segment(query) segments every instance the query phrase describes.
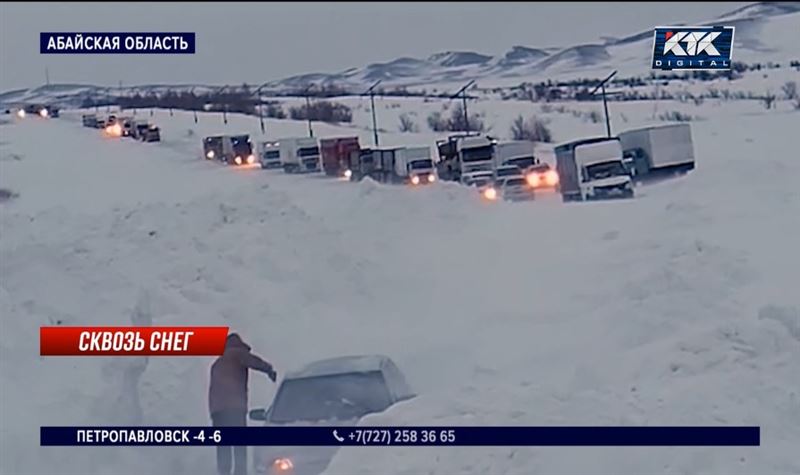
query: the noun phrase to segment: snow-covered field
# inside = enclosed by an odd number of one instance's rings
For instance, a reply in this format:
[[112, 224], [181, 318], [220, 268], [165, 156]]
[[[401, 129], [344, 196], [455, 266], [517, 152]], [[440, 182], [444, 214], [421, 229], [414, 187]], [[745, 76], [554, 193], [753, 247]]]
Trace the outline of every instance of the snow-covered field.
[[[800, 165], [792, 132], [800, 129], [800, 114], [784, 104], [770, 112], [754, 101], [690, 106], [702, 119], [692, 123], [698, 168], [685, 178], [640, 189], [634, 201], [564, 205], [553, 196], [529, 203], [489, 205], [458, 185], [443, 183], [421, 190], [224, 167], [200, 159], [200, 137], [221, 131], [258, 133], [258, 120], [233, 114], [225, 127], [219, 115], [202, 114], [197, 125], [187, 113], [155, 113], [165, 141], [159, 145], [113, 140], [80, 126], [80, 112], [68, 112], [61, 119], [13, 121], [0, 125], [0, 186], [19, 195], [0, 204], [0, 420], [0, 474], [211, 474], [212, 448], [40, 448], [38, 426], [108, 424], [205, 425], [208, 358], [99, 359], [38, 357], [38, 326], [60, 322], [67, 325], [151, 323], [166, 325], [230, 325], [283, 373], [317, 358], [378, 351], [394, 358], [420, 396], [363, 422], [372, 425], [596, 425], [761, 425], [761, 448], [362, 448], [339, 451], [327, 474], [555, 474], [800, 473], [800, 315], [798, 241], [800, 233]], [[557, 140], [604, 132], [604, 126], [568, 113], [532, 111], [548, 120]], [[532, 104], [482, 101], [471, 107], [504, 136], [513, 117], [533, 108]], [[652, 103], [611, 104], [615, 130], [656, 120]], [[379, 119], [393, 132], [400, 112], [416, 112], [422, 129], [431, 104], [411, 101], [380, 101]], [[355, 128], [313, 124], [317, 136], [358, 134], [364, 144], [372, 141], [366, 108], [355, 112]], [[270, 138], [306, 134], [305, 122], [268, 120]], [[382, 134], [382, 144], [433, 144], [434, 134], [398, 134]], [[267, 405], [275, 387], [256, 376], [251, 383], [251, 406]], [[569, 104], [572, 110], [598, 106]]]

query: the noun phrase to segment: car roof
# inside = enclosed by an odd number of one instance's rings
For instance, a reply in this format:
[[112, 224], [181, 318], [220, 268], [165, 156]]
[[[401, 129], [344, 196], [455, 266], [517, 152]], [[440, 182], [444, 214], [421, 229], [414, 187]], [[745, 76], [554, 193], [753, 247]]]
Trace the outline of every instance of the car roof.
[[285, 379], [294, 379], [352, 373], [363, 373], [377, 371], [382, 371], [392, 360], [387, 356], [375, 354], [371, 355], [352, 355], [320, 360], [308, 364], [298, 370], [286, 374]]

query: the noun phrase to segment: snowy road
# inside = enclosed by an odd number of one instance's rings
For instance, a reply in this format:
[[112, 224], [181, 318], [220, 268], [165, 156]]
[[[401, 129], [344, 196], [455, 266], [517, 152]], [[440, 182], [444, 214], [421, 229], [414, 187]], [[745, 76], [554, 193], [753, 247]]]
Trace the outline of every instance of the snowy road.
[[[195, 127], [189, 114], [159, 115], [167, 142], [153, 145], [109, 140], [71, 120], [30, 121], [0, 126], [0, 185], [21, 195], [0, 207], [2, 406], [1, 473], [46, 473], [58, 465], [60, 474], [200, 473], [212, 463], [213, 451], [198, 449], [76, 449], [38, 447], [38, 425], [139, 422], [151, 425], [206, 424], [205, 393], [210, 359], [150, 359], [139, 384], [143, 421], [132, 421], [125, 401], [116, 402], [127, 386], [120, 374], [127, 363], [108, 359], [39, 359], [38, 326], [60, 320], [66, 324], [128, 324], [135, 308], [162, 325], [229, 324], [280, 369], [293, 369], [311, 360], [341, 354], [381, 352], [394, 358], [421, 396], [370, 421], [397, 424], [758, 424], [764, 428], [761, 449], [587, 449], [577, 457], [563, 449], [382, 449], [341, 451], [329, 469], [329, 474], [384, 473], [708, 473], [799, 473], [793, 446], [800, 437], [800, 413], [797, 378], [800, 373], [800, 303], [796, 237], [800, 229], [800, 163], [787, 153], [798, 114], [778, 112], [693, 123], [698, 169], [684, 179], [643, 189], [638, 200], [565, 206], [556, 200], [488, 206], [462, 187], [447, 184], [416, 190], [222, 167], [199, 159], [200, 136], [212, 132], [204, 122]], [[252, 405], [268, 403], [273, 388], [256, 377], [251, 388]], [[269, 122], [278, 136], [304, 133], [304, 122]], [[255, 132], [253, 119], [232, 116], [232, 122]], [[327, 127], [318, 133], [344, 135], [352, 130]]]

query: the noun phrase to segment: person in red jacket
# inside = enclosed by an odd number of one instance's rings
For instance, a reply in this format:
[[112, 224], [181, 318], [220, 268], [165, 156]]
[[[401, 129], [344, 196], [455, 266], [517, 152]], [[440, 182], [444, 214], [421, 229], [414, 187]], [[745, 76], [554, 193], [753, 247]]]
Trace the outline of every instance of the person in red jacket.
[[[232, 333], [227, 337], [224, 353], [211, 365], [209, 392], [208, 396], [210, 416], [214, 427], [246, 426], [248, 406], [248, 374], [250, 369], [265, 373], [275, 383], [277, 375], [272, 365], [251, 352], [251, 347], [245, 343], [237, 333]], [[247, 471], [246, 446], [217, 446], [217, 467], [219, 475], [230, 475], [234, 464], [234, 475], [245, 475]], [[233, 451], [234, 461], [231, 457]]]

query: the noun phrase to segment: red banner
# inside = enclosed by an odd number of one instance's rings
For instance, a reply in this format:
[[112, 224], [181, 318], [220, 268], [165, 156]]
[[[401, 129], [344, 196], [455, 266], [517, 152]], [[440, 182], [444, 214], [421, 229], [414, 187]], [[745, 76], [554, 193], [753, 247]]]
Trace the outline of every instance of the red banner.
[[228, 332], [228, 327], [57, 327], [40, 327], [40, 356], [217, 356], [223, 353]]

